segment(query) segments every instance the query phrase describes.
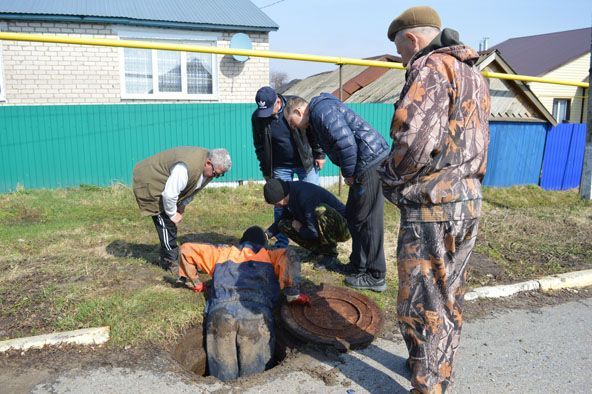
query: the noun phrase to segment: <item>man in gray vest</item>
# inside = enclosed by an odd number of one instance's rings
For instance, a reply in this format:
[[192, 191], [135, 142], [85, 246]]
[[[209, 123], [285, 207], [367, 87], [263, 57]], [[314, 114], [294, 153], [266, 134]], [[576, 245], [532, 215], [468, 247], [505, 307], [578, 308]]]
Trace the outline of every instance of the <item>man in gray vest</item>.
[[166, 270], [174, 270], [178, 263], [177, 224], [182, 220], [185, 208], [193, 199], [196, 193], [202, 189], [213, 179], [224, 175], [231, 167], [231, 158], [225, 149], [208, 150], [199, 147], [187, 146], [170, 149], [156, 154], [143, 160], [135, 165], [133, 172], [133, 193], [143, 216], [152, 216], [161, 244], [160, 257], [160, 266]]

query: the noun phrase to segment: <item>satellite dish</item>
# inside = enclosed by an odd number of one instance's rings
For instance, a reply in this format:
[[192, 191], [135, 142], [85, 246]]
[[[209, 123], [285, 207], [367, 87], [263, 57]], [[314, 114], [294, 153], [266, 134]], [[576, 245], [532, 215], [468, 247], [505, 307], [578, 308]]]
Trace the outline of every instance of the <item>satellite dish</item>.
[[[237, 33], [232, 36], [230, 43], [230, 48], [241, 49], [252, 49], [252, 43], [248, 35], [243, 33]], [[236, 55], [231, 55], [235, 60], [242, 63], [248, 60], [249, 58], [248, 56]]]

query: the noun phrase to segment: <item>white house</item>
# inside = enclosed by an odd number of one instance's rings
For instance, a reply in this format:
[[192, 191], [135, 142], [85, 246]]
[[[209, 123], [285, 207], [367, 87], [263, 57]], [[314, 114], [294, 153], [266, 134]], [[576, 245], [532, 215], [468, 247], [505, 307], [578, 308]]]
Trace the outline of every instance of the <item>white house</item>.
[[[258, 87], [269, 84], [269, 61], [265, 58], [251, 58], [244, 62], [238, 61], [231, 56], [185, 52], [14, 41], [0, 41], [0, 105], [112, 103], [145, 102], [252, 102]], [[229, 47], [232, 37], [238, 33], [246, 34], [254, 50], [269, 50], [269, 32], [277, 30], [279, 26], [248, 0], [117, 0], [83, 1], [55, 0], [50, 1], [20, 0], [0, 3], [0, 31], [81, 37], [140, 40], [201, 45], [219, 47]]]

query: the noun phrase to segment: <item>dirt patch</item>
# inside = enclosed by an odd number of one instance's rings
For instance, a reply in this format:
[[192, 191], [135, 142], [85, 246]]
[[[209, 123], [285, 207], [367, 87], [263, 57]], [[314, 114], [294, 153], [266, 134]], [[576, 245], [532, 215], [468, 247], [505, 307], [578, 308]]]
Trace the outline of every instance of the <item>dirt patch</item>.
[[[58, 274], [46, 274], [42, 275], [32, 272], [27, 272], [17, 277], [15, 281], [7, 284], [0, 291], [0, 295], [2, 310], [0, 314], [0, 340], [14, 337], [17, 333], [21, 335], [34, 335], [47, 329], [60, 314], [60, 310], [55, 307], [52, 297], [62, 282], [64, 284], [65, 277]], [[77, 280], [72, 277], [67, 280]]]
[[484, 255], [474, 252], [471, 255], [468, 266], [468, 287], [492, 286], [498, 284], [506, 284], [512, 282], [506, 274], [503, 268], [494, 260]]

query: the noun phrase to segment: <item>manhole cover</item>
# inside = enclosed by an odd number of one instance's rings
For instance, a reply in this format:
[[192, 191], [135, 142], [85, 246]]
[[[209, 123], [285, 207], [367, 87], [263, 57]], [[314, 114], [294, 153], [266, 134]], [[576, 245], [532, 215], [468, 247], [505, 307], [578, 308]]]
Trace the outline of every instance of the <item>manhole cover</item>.
[[365, 296], [349, 289], [324, 285], [315, 293], [311, 294], [311, 306], [283, 304], [281, 311], [281, 316], [287, 328], [295, 335], [300, 338], [314, 343], [331, 345], [345, 351], [352, 348], [359, 348], [369, 345], [381, 329], [383, 321], [382, 312], [374, 302]]

